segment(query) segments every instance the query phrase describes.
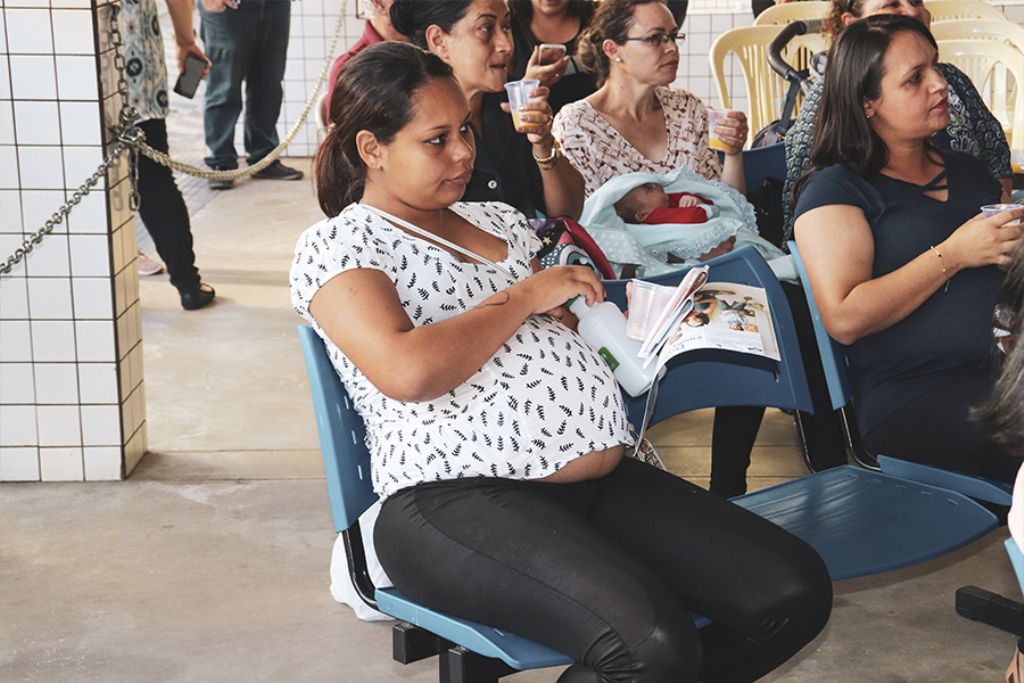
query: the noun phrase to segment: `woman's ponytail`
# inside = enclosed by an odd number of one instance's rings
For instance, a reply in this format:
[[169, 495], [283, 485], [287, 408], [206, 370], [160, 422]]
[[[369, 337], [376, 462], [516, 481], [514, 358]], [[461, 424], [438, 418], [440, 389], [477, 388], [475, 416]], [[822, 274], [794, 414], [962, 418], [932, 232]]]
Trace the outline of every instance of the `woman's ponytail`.
[[328, 132], [317, 153], [314, 163], [315, 184], [319, 204], [326, 215], [332, 217], [363, 196], [367, 172], [357, 147], [356, 137], [360, 131], [371, 132], [382, 145], [390, 144], [396, 135], [413, 117], [413, 97], [428, 82], [441, 78], [454, 79], [451, 68], [435, 55], [409, 44], [387, 41], [370, 46], [351, 59], [341, 70], [332, 95]]

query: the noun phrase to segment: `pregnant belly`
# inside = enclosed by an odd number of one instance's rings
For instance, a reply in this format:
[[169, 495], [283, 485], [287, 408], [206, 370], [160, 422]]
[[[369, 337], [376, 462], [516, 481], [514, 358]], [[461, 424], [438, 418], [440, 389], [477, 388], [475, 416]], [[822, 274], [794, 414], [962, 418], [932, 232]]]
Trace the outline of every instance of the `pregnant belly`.
[[610, 473], [619, 463], [624, 455], [624, 445], [618, 445], [607, 449], [593, 451], [571, 461], [556, 472], [538, 480], [552, 483], [570, 483], [600, 478]]

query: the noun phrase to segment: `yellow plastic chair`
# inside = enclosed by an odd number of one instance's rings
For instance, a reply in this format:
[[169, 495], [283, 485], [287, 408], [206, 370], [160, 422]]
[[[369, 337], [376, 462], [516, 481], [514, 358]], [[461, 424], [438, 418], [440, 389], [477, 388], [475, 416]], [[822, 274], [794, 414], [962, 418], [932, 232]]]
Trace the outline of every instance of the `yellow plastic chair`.
[[[726, 108], [733, 108], [726, 72], [726, 63], [730, 56], [734, 57], [740, 68], [748, 100], [747, 113], [749, 127], [748, 146], [756, 133], [773, 121], [779, 118], [788, 83], [771, 69], [767, 61], [768, 46], [782, 29], [783, 25], [761, 25], [735, 28], [721, 34], [711, 46], [709, 57], [721, 105]], [[782, 56], [790, 64], [801, 68], [809, 55], [822, 49], [823, 41], [819, 33], [795, 37], [788, 45]], [[793, 113], [794, 117], [799, 110], [799, 101]]]
[[995, 40], [1005, 42], [1016, 48], [1024, 54], [1024, 27], [1006, 20], [986, 19], [958, 19], [933, 22], [930, 30], [937, 41], [946, 40], [976, 39], [981, 40]]
[[828, 12], [831, 3], [826, 0], [805, 0], [797, 2], [790, 2], [770, 6], [754, 19], [754, 26], [769, 25], [784, 25], [796, 20], [804, 20], [823, 19]]
[[[939, 61], [954, 64], [971, 79], [986, 105], [1003, 126], [1011, 146], [1024, 144], [1024, 54], [1007, 43], [993, 40], [975, 39], [939, 40]], [[1005, 73], [1013, 82], [1003, 79]]]
[[929, 0], [926, 4], [933, 22], [955, 19], [988, 19], [1009, 21], [1002, 11], [982, 0]]
[[[995, 40], [1012, 46], [1024, 55], [1024, 27], [1008, 21], [987, 19], [960, 19], [932, 23], [931, 29], [936, 41], [967, 39], [982, 40]], [[1006, 91], [1008, 95], [1006, 102], [1008, 109], [1003, 115], [1011, 119], [1015, 111], [1012, 106], [1016, 99], [1017, 83], [1008, 83], [1007, 73], [1005, 67], [999, 66], [993, 76], [992, 88], [996, 92]], [[1017, 144], [1021, 146], [1024, 142], [1018, 137]]]

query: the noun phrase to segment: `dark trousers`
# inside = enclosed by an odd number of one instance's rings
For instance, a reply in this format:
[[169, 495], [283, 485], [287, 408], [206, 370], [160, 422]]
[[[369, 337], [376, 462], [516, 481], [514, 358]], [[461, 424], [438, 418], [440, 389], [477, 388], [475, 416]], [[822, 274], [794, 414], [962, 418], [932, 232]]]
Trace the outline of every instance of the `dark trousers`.
[[[154, 162], [144, 155], [139, 155], [139, 212], [144, 223], [155, 244], [158, 253], [166, 266], [171, 284], [181, 291], [195, 288], [201, 281], [196, 265], [188, 210], [170, 169]], [[165, 119], [149, 119], [138, 124], [145, 134], [147, 143], [159, 151], [168, 153], [168, 141]]]
[[[832, 599], [831, 582], [823, 562], [812, 548], [772, 523], [668, 473], [627, 458], [609, 475], [597, 480], [567, 485], [493, 478], [475, 478], [419, 485], [396, 493], [384, 502], [374, 533], [380, 562], [400, 591], [434, 609], [517, 633], [569, 655], [576, 662], [559, 677], [560, 683], [682, 683], [695, 680], [740, 683], [757, 679], [786, 661], [819, 633], [829, 617]], [[715, 623], [697, 632], [689, 613], [691, 609], [712, 618]]]
[[[808, 461], [816, 472], [846, 463], [845, 439], [840, 414], [832, 409], [824, 374], [804, 293], [799, 285], [782, 283], [792, 315], [811, 396], [814, 413], [799, 412], [799, 423]], [[716, 407], [712, 437], [711, 490], [726, 498], [746, 493], [746, 473], [749, 466], [752, 449], [764, 414], [764, 407]]]
[[245, 83], [244, 144], [249, 164], [256, 163], [277, 146], [279, 139], [276, 127], [283, 97], [283, 82], [289, 37], [291, 0], [243, 0], [237, 10], [227, 9], [219, 13], [207, 13], [200, 2], [201, 34], [205, 53], [212, 63], [207, 79], [204, 116], [205, 140], [211, 154], [205, 160], [208, 166], [219, 169], [237, 169], [237, 153], [234, 145], [235, 129], [243, 104], [241, 84]]
[[863, 435], [864, 446], [869, 452], [932, 465], [941, 468], [1013, 482], [1022, 459], [992, 440], [982, 427], [968, 417], [970, 408], [987, 400], [993, 388], [992, 376], [987, 370], [950, 376], [941, 387], [914, 400], [889, 415]]

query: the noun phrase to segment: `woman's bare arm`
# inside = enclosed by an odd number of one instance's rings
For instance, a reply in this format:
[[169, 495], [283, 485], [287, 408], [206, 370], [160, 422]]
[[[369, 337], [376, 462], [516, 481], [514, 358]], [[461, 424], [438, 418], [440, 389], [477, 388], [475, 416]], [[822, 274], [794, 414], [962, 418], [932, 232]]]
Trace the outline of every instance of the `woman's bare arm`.
[[1020, 227], [1002, 225], [1024, 215], [1024, 210], [1008, 211], [988, 219], [975, 218], [964, 224], [945, 241], [925, 251], [902, 267], [881, 277], [872, 278], [874, 243], [870, 227], [861, 208], [845, 205], [828, 205], [806, 212], [795, 222], [795, 234], [825, 326], [831, 336], [842, 344], [850, 344], [866, 336], [884, 330], [907, 317], [961, 269], [992, 264], [1005, 264], [1020, 236]]
[[402, 308], [397, 290], [385, 273], [370, 269], [356, 269], [339, 274], [321, 287], [310, 302], [310, 313], [333, 341], [382, 393], [396, 400], [415, 402], [431, 400], [462, 384], [488, 360], [531, 314], [550, 311], [576, 295], [584, 295], [589, 302], [604, 299], [603, 287], [592, 271], [583, 267], [562, 266], [545, 270], [491, 297], [473, 309], [443, 321], [415, 327]]

